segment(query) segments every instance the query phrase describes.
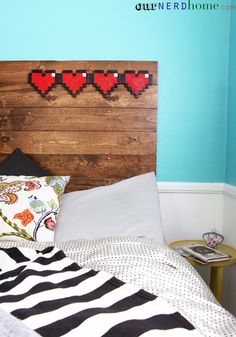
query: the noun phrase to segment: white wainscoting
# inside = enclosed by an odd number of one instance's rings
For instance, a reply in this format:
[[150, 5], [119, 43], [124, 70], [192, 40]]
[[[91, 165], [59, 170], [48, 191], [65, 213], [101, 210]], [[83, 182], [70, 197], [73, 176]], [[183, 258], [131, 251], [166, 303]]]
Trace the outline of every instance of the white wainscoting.
[[[227, 243], [235, 248], [236, 248], [236, 187], [226, 184], [224, 188], [224, 206], [223, 229], [223, 234], [225, 237], [226, 244]], [[232, 313], [236, 316], [236, 288], [235, 290], [236, 282], [236, 265], [225, 268], [224, 280], [223, 297], [223, 305]]]
[[[158, 182], [163, 228], [164, 233], [167, 243], [178, 240], [189, 239], [201, 239], [203, 233], [208, 231], [214, 228], [225, 236], [224, 243], [236, 247], [236, 187], [221, 183], [186, 183], [164, 182]], [[236, 279], [236, 266], [225, 268], [223, 291], [223, 306], [236, 316], [236, 293], [235, 289]], [[204, 279], [208, 281], [208, 274], [204, 268], [200, 268], [199, 271]]]
[[163, 229], [167, 243], [177, 240], [190, 239], [201, 239], [203, 233], [211, 230], [214, 228], [221, 233], [223, 232], [223, 224], [224, 184], [218, 183], [185, 183], [159, 182], [158, 185], [159, 192], [163, 227]]

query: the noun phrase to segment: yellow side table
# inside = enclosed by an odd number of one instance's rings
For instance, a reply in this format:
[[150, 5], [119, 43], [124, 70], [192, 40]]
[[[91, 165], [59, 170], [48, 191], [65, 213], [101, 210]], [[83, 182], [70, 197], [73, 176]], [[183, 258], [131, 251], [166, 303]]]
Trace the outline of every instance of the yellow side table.
[[[236, 250], [232, 247], [223, 244], [219, 244], [221, 245], [217, 246], [217, 250], [222, 251], [222, 252], [232, 256], [230, 260], [218, 262], [213, 262], [205, 264], [198, 263], [198, 262], [191, 259], [186, 258], [192, 265], [199, 266], [205, 266], [210, 267], [210, 288], [218, 301], [220, 302], [221, 298], [222, 289], [223, 275], [223, 269], [224, 267], [232, 265], [236, 263]], [[178, 241], [172, 242], [169, 246], [172, 248], [176, 248], [181, 247], [192, 244], [205, 244], [205, 242], [200, 240], [181, 240], [183, 241]]]

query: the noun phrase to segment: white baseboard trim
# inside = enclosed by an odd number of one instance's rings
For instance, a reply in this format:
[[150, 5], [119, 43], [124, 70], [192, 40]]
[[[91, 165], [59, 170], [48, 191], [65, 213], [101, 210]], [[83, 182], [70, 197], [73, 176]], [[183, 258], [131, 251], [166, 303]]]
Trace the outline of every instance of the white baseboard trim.
[[162, 193], [182, 193], [187, 194], [185, 193], [196, 194], [223, 194], [224, 192], [224, 183], [204, 183], [184, 182], [157, 182], [159, 192]]

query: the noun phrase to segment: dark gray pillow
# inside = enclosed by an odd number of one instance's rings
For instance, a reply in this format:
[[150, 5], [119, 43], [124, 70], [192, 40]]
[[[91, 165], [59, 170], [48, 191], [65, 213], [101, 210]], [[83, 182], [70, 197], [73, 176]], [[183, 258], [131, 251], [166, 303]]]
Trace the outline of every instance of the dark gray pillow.
[[51, 175], [49, 172], [43, 169], [35, 162], [27, 156], [24, 154], [22, 152], [19, 148], [17, 148], [9, 155], [7, 157], [0, 165], [0, 175], [16, 175], [35, 176], [40, 177], [44, 176], [48, 176]]

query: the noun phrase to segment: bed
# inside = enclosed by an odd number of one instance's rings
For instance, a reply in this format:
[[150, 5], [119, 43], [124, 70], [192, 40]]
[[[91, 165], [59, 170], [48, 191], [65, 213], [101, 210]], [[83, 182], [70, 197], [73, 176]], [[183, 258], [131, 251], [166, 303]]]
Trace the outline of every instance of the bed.
[[[191, 265], [165, 245], [162, 228], [156, 179], [157, 99], [157, 62], [105, 61], [13, 61], [0, 63], [0, 230], [0, 336], [146, 336], [181, 336], [231, 337], [236, 336], [236, 319], [220, 306], [207, 286]], [[46, 73], [57, 79], [41, 91], [32, 81], [33, 74], [38, 74], [43, 82]], [[148, 84], [141, 85], [138, 94], [126, 80], [126, 74], [132, 74], [140, 70], [133, 79], [140, 85], [142, 76], [148, 79]], [[64, 84], [63, 74], [71, 76], [73, 81], [78, 76], [82, 82], [78, 89]], [[118, 78], [118, 82], [110, 83], [108, 79], [110, 75]], [[103, 84], [97, 84], [95, 73], [103, 79]]]

